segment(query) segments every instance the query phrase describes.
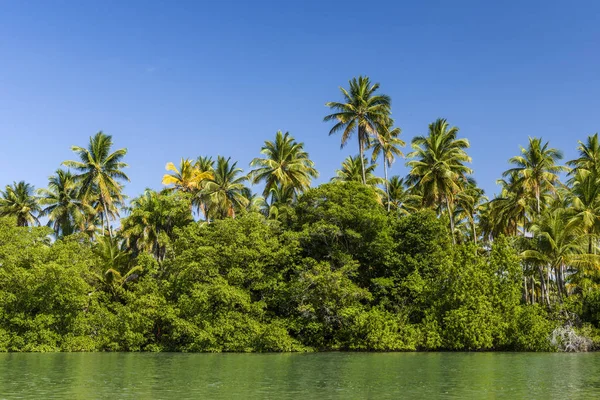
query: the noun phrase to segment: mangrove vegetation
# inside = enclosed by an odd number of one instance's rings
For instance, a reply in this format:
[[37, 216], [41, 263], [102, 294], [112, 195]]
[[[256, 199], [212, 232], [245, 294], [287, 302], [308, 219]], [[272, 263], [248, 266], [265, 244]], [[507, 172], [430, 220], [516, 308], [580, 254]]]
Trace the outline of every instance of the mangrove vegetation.
[[[351, 80], [336, 101], [328, 102], [324, 120], [343, 148], [355, 141], [358, 145], [327, 184], [311, 185], [318, 172], [305, 146], [288, 132], [278, 132], [259, 149], [247, 169], [228, 157], [204, 155], [167, 163], [161, 191], [148, 190], [129, 200], [125, 195], [127, 149], [116, 147], [111, 136], [99, 131], [83, 146], [72, 146], [73, 156], [49, 177], [47, 188], [36, 189], [24, 181], [15, 181], [0, 192], [0, 351], [315, 351], [510, 350], [519, 351], [590, 350], [600, 343], [600, 143], [596, 133], [579, 142], [577, 159], [565, 161], [561, 152], [539, 137], [530, 137], [526, 147], [509, 159], [497, 194], [489, 199], [473, 178], [468, 140], [460, 136], [459, 128], [441, 117], [422, 129], [425, 133], [412, 139], [408, 151], [391, 113], [391, 98], [380, 92], [380, 85], [362, 76]], [[410, 173], [402, 177], [394, 174], [394, 164], [404, 158]], [[377, 163], [383, 164], [383, 176], [377, 176]]]

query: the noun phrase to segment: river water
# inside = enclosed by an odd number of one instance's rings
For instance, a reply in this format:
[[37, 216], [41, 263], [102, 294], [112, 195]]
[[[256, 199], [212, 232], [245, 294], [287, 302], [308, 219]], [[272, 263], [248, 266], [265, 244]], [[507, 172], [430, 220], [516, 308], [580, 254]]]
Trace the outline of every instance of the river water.
[[52, 353], [48, 354], [0, 354], [0, 399], [212, 399], [343, 399], [424, 398], [551, 399], [600, 398], [600, 353], [564, 354], [538, 353], [326, 353], [304, 354], [236, 354], [116, 353]]

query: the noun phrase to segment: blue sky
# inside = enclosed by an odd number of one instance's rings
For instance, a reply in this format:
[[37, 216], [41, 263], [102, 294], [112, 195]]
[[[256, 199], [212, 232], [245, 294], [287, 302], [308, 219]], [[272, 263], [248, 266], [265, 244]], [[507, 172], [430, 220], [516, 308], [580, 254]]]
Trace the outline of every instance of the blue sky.
[[[0, 1], [0, 185], [23, 179], [40, 188], [63, 160], [72, 158], [70, 145], [86, 145], [89, 136], [100, 130], [112, 135], [117, 147], [127, 147], [130, 179], [125, 193], [136, 196], [146, 187], [159, 189], [166, 162], [202, 155], [232, 156], [245, 170], [265, 140], [273, 138], [277, 130], [288, 131], [306, 147], [322, 175], [316, 183], [328, 181], [345, 156], [358, 153], [355, 140], [340, 151], [340, 136], [328, 137], [329, 125], [321, 120], [328, 112], [324, 102], [340, 100], [338, 86], [346, 86], [349, 79], [362, 73], [381, 83], [381, 92], [391, 96], [393, 113], [407, 143], [414, 135], [426, 133], [428, 123], [445, 116], [470, 142], [476, 180], [490, 194], [497, 190], [495, 181], [529, 136], [541, 136], [563, 150], [567, 159], [576, 155], [577, 141], [600, 129], [600, 3], [595, 1], [451, 1], [394, 2], [314, 1], [96, 1]], [[391, 174], [405, 175], [407, 171], [403, 159], [394, 164]]]

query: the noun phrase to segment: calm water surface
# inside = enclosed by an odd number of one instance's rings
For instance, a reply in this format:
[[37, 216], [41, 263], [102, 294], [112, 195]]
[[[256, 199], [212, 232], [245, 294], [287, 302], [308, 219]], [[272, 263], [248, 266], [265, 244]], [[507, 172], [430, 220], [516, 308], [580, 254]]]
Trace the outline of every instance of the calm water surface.
[[600, 398], [600, 353], [573, 354], [491, 353], [393, 353], [387, 354], [365, 353], [277, 354], [189, 354], [81, 353], [57, 354], [0, 354], [0, 399], [190, 399], [208, 398], [221, 399], [241, 398], [304, 399], [458, 398], [516, 399], [520, 398], [555, 399], [576, 398]]

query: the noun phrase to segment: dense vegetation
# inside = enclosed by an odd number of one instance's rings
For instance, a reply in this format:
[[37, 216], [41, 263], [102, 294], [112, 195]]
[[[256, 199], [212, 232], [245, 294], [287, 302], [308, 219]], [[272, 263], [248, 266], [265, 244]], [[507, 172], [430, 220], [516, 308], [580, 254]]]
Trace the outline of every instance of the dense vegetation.
[[[377, 93], [379, 86], [360, 76], [342, 90], [343, 102], [326, 103], [334, 111], [324, 119], [335, 123], [329, 134], [342, 133], [342, 146], [356, 133], [360, 154], [347, 158], [330, 182], [311, 189], [311, 180], [319, 175], [304, 146], [288, 133], [277, 132], [275, 140], [266, 142], [246, 173], [227, 157], [201, 157], [168, 164], [162, 192], [148, 190], [128, 203], [124, 195], [126, 149], [113, 150], [112, 137], [99, 131], [85, 147], [72, 147], [78, 159], [64, 163], [49, 180], [47, 188], [36, 190], [26, 182], [16, 182], [0, 192], [0, 351], [296, 351], [337, 349], [352, 350], [554, 350], [562, 338], [586, 338], [587, 347], [597, 341], [600, 313], [598, 236], [600, 232], [600, 146], [597, 133], [579, 144], [579, 158], [560, 165], [561, 153], [539, 138], [531, 138], [521, 154], [510, 159], [502, 180], [502, 193], [489, 201], [471, 176], [468, 139], [458, 138], [458, 129], [441, 118], [430, 124], [428, 134], [415, 137], [406, 161], [410, 171], [407, 177], [387, 176], [404, 144], [391, 116], [391, 98]], [[385, 177], [375, 176], [376, 161], [382, 159]], [[265, 185], [261, 196], [251, 192], [249, 184]]]

